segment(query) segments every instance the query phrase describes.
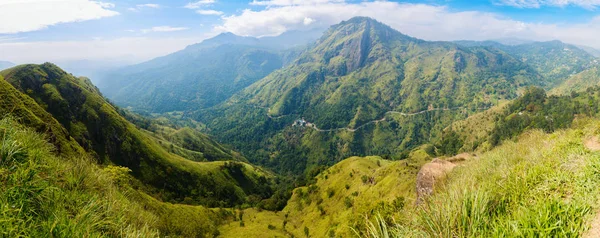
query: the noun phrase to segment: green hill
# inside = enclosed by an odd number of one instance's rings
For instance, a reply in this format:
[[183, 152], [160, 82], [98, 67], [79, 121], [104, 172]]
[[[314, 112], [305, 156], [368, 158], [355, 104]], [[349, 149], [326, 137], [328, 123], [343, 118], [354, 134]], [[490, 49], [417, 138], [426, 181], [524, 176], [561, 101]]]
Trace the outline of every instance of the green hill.
[[600, 86], [600, 69], [596, 66], [585, 70], [576, 74], [569, 76], [566, 80], [556, 87], [549, 91], [549, 93], [554, 94], [567, 95], [574, 91], [579, 92], [584, 91], [588, 88], [595, 86]]
[[[140, 181], [139, 186], [154, 196], [165, 201], [182, 202], [212, 206], [231, 206], [246, 203], [249, 195], [254, 195], [260, 198], [269, 198], [271, 189], [268, 180], [272, 175], [252, 166], [237, 162], [214, 162], [198, 163], [169, 152], [158, 144], [156, 138], [139, 130], [132, 124], [119, 115], [114, 107], [105, 100], [88, 80], [76, 78], [50, 63], [39, 65], [22, 65], [0, 73], [5, 78], [2, 82], [4, 94], [8, 95], [6, 100], [2, 100], [7, 112], [22, 117], [24, 124], [48, 135], [60, 151], [70, 151], [64, 155], [73, 155], [72, 151], [81, 152], [82, 148], [102, 163], [119, 165], [131, 169], [134, 177]], [[205, 149], [221, 150], [218, 146], [213, 148], [214, 142], [206, 141]], [[14, 104], [7, 100], [15, 100], [20, 102]], [[205, 139], [197, 136], [197, 140]]]
[[546, 95], [545, 91], [540, 88], [528, 88], [522, 96], [504, 106], [490, 110], [457, 122], [445, 130], [444, 135], [448, 139], [440, 143], [447, 145], [451, 144], [454, 149], [447, 151], [449, 155], [464, 151], [486, 150], [501, 143], [503, 140], [515, 138], [526, 130], [533, 129], [541, 129], [547, 132], [552, 132], [558, 129], [569, 128], [578, 117], [588, 117], [597, 118], [600, 112], [600, 87], [595, 86], [581, 92], [574, 92], [567, 96]]
[[571, 76], [579, 73], [597, 65], [598, 63], [596, 57], [579, 47], [558, 41], [538, 42], [527, 43], [515, 45], [508, 45], [502, 44], [492, 41], [485, 41], [481, 42], [473, 41], [458, 41], [457, 43], [462, 45], [471, 47], [476, 46], [490, 47], [499, 49], [515, 57], [525, 63], [529, 65], [545, 78], [548, 83], [545, 88], [550, 89], [561, 84], [565, 80]]
[[113, 101], [125, 107], [131, 107], [137, 111], [160, 113], [176, 111], [192, 111], [213, 106], [224, 101], [236, 93], [272, 72], [282, 67], [297, 56], [313, 38], [316, 32], [289, 32], [276, 37], [268, 37], [258, 38], [237, 36], [231, 33], [224, 33], [198, 44], [190, 45], [183, 50], [136, 65], [124, 67], [107, 73], [98, 80], [102, 92]]
[[406, 161], [394, 161], [384, 160], [379, 157], [349, 158], [320, 173], [315, 183], [295, 190], [285, 209], [280, 212], [258, 211], [252, 208], [238, 213], [237, 219], [218, 228], [225, 237], [235, 237], [243, 235], [250, 237], [278, 236], [311, 237], [463, 237], [510, 237], [533, 236], [537, 234], [554, 237], [580, 237], [590, 228], [594, 215], [599, 207], [596, 197], [600, 196], [598, 170], [599, 147], [592, 149], [587, 145], [590, 138], [599, 136], [599, 121], [586, 118], [578, 120], [571, 128], [548, 134], [540, 130], [531, 130], [524, 133], [514, 141], [509, 141], [460, 163], [438, 186], [432, 197], [428, 198], [425, 205], [415, 206], [415, 180], [419, 169], [430, 157], [417, 150]]
[[[404, 35], [372, 19], [358, 17], [331, 27], [315, 45], [299, 56], [295, 62], [284, 68], [274, 72], [235, 95], [227, 101], [215, 107], [197, 112], [195, 118], [206, 124], [210, 132], [223, 142], [231, 144], [253, 162], [273, 168], [278, 171], [299, 174], [322, 165], [331, 165], [344, 158], [356, 155], [381, 155], [403, 158], [408, 150], [439, 137], [441, 130], [455, 120], [463, 119], [470, 114], [487, 108], [502, 100], [515, 98], [522, 87], [529, 85], [545, 85], [546, 81], [529, 66], [500, 50], [481, 47], [466, 47], [446, 42], [428, 42]], [[314, 125], [320, 130], [309, 127], [292, 127], [294, 120], [302, 118]]]

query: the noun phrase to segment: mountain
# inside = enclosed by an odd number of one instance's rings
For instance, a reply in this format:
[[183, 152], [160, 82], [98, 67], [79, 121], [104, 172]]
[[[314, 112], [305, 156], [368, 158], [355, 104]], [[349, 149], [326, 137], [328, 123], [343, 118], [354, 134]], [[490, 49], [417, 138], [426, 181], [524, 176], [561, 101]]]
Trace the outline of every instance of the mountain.
[[129, 106], [139, 111], [160, 112], [183, 111], [195, 110], [213, 106], [225, 100], [242, 89], [282, 67], [293, 58], [302, 50], [302, 46], [308, 44], [312, 39], [313, 33], [290, 32], [274, 37], [255, 38], [238, 36], [231, 33], [224, 33], [198, 44], [188, 46], [184, 50], [137, 65], [122, 68], [107, 74], [101, 80], [100, 90], [109, 98], [120, 105]]
[[565, 80], [561, 83], [548, 92], [554, 94], [560, 94], [565, 95], [569, 94], [574, 91], [577, 92], [584, 91], [589, 88], [595, 86], [600, 86], [600, 66], [595, 66], [580, 72], [576, 74], [571, 75]]
[[592, 47], [580, 45], [576, 46], [580, 48], [583, 50], [584, 50], [595, 57], [600, 57], [600, 50], [597, 49]]
[[11, 62], [5, 61], [0, 61], [0, 70], [2, 70], [15, 66], [15, 64]]
[[[212, 134], [222, 142], [229, 143], [242, 152], [253, 162], [271, 167], [278, 171], [300, 173], [325, 165], [330, 165], [344, 158], [354, 155], [384, 155], [402, 158], [407, 150], [437, 138], [442, 129], [452, 121], [463, 118], [472, 112], [491, 106], [499, 100], [515, 98], [519, 89], [528, 85], [546, 85], [547, 81], [528, 65], [498, 49], [482, 47], [464, 47], [450, 42], [429, 42], [407, 36], [370, 18], [357, 17], [333, 26], [309, 49], [300, 55], [296, 61], [258, 81], [217, 106], [196, 113], [196, 118], [205, 123]], [[303, 118], [310, 123], [307, 127], [292, 126], [295, 120]]]
[[117, 59], [80, 60], [68, 60], [58, 61], [52, 62], [66, 71], [78, 76], [83, 76], [87, 77], [97, 86], [103, 84], [100, 80], [103, 76], [104, 72], [112, 71], [120, 68], [126, 66], [134, 64], [135, 60], [119, 58]]
[[[182, 202], [212, 206], [231, 206], [247, 202], [248, 196], [254, 195], [260, 198], [268, 198], [271, 192], [270, 183], [271, 174], [258, 168], [245, 163], [220, 161], [199, 163], [170, 152], [162, 146], [159, 140], [149, 133], [142, 131], [126, 120], [118, 113], [116, 108], [103, 98], [96, 87], [87, 78], [77, 78], [50, 63], [39, 65], [22, 65], [0, 72], [3, 78], [0, 82], [3, 96], [1, 100], [4, 112], [18, 116], [25, 125], [47, 135], [60, 154], [71, 157], [90, 157], [104, 164], [113, 164], [129, 168], [133, 176], [137, 179], [140, 189], [162, 200], [172, 202]], [[203, 141], [203, 147], [191, 148], [187, 150], [202, 149], [207, 151], [196, 151], [223, 157], [212, 160], [238, 160], [233, 154], [225, 152], [207, 137], [196, 136], [195, 140]], [[178, 138], [192, 138], [191, 135], [181, 134]]]
[[499, 49], [507, 53], [529, 65], [545, 78], [548, 82], [545, 88], [549, 89], [560, 84], [571, 75], [576, 74], [592, 67], [598, 64], [595, 57], [579, 47], [558, 41], [538, 42], [527, 43], [515, 45], [509, 45], [503, 44], [493, 41], [457, 41], [458, 44], [471, 47], [476, 46], [491, 47]]
[[[219, 226], [222, 235], [226, 237], [274, 237], [278, 236], [311, 237], [466, 237], [478, 236], [491, 237], [541, 236], [548, 237], [594, 237], [585, 235], [593, 226], [596, 230], [598, 213], [593, 209], [597, 204], [598, 189], [594, 189], [600, 182], [597, 170], [600, 147], [589, 147], [590, 138], [598, 138], [598, 120], [587, 118], [580, 121], [576, 126], [550, 133], [533, 129], [486, 152], [465, 154], [454, 157], [439, 157], [434, 160], [458, 165], [443, 177], [439, 176], [441, 171], [434, 170], [427, 176], [436, 178], [431, 194], [421, 206], [416, 203], [418, 176], [423, 170], [425, 162], [432, 160], [427, 157], [420, 157], [416, 153], [401, 161], [389, 161], [376, 156], [363, 158], [353, 157], [344, 160], [318, 174], [315, 183], [296, 189], [283, 212], [258, 211], [254, 209], [245, 209], [239, 219]], [[594, 146], [600, 145], [596, 140]]]

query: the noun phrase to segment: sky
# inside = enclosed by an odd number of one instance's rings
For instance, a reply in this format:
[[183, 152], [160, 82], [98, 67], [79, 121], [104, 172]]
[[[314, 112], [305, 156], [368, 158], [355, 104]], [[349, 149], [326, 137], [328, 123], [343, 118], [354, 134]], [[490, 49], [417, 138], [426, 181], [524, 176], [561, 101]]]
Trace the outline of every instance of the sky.
[[17, 63], [36, 63], [60, 61], [108, 61], [128, 63], [140, 62], [177, 51], [223, 32], [231, 32], [238, 35], [259, 37], [277, 35], [290, 30], [307, 30], [326, 27], [357, 16], [366, 16], [374, 18], [408, 35], [427, 40], [482, 40], [512, 38], [537, 41], [560, 40], [569, 43], [600, 48], [600, 0], [412, 0], [396, 1], [350, 0], [0, 0], [0, 59]]

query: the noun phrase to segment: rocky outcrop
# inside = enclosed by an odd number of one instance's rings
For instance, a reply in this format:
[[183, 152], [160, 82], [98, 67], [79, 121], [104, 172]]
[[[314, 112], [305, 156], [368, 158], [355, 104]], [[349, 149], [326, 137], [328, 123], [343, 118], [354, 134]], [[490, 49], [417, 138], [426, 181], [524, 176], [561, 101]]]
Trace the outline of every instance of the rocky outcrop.
[[417, 199], [416, 203], [419, 205], [423, 203], [425, 199], [433, 193], [438, 185], [443, 182], [449, 173], [460, 163], [467, 160], [474, 156], [468, 153], [464, 153], [445, 159], [440, 159], [438, 158], [434, 159], [430, 162], [423, 165], [417, 175], [416, 185]]

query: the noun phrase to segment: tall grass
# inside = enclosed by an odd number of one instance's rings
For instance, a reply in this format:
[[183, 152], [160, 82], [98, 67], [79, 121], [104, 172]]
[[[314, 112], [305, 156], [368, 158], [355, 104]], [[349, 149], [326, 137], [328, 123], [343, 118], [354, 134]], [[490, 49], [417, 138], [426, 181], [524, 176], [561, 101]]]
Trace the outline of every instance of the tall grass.
[[157, 237], [158, 231], [149, 227], [157, 218], [140, 208], [138, 204], [130, 202], [114, 185], [113, 177], [85, 158], [60, 158], [53, 155], [51, 146], [42, 135], [22, 127], [11, 118], [0, 119], [0, 237], [99, 237], [103, 236], [126, 237]]
[[593, 123], [586, 127], [557, 132], [549, 135], [539, 131], [531, 131], [522, 136], [518, 142], [509, 142], [457, 168], [450, 176], [447, 185], [430, 198], [424, 206], [407, 209], [401, 214], [404, 219], [394, 224], [389, 224], [380, 218], [367, 221], [367, 233], [369, 237], [578, 237], [588, 229], [587, 221], [598, 207], [598, 196], [600, 192], [600, 154], [586, 150], [583, 145], [583, 139], [595, 130]]

